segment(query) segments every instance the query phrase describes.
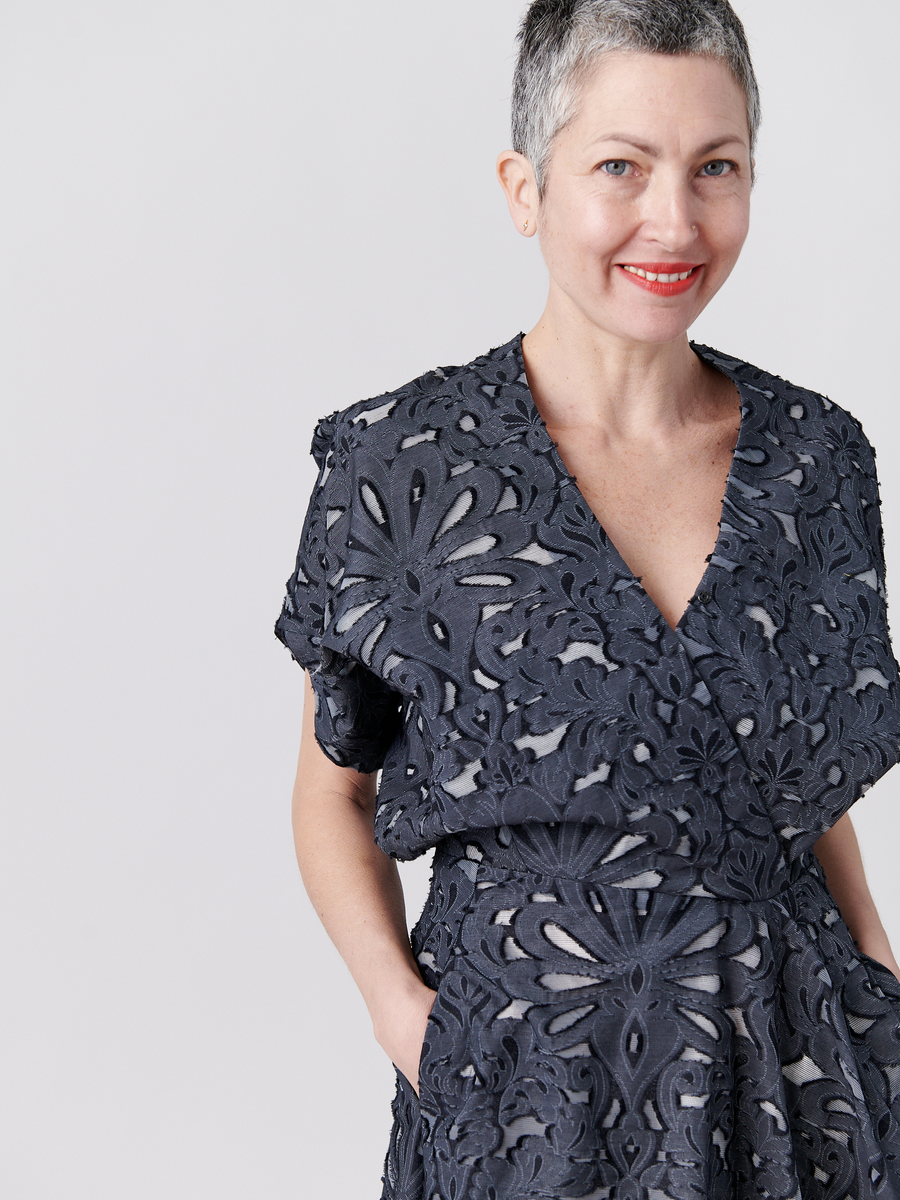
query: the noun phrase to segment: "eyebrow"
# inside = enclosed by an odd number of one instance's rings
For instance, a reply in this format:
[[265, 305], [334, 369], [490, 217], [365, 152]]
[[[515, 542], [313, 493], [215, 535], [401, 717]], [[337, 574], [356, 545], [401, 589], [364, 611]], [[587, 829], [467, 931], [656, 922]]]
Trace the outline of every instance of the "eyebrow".
[[[649, 144], [640, 142], [627, 135], [612, 133], [596, 139], [597, 142], [614, 141], [630, 145], [653, 158], [660, 158], [661, 152], [659, 148]], [[696, 155], [701, 157], [729, 144], [737, 144], [744, 145], [743, 141], [737, 136], [724, 136], [710, 142], [699, 148]]]

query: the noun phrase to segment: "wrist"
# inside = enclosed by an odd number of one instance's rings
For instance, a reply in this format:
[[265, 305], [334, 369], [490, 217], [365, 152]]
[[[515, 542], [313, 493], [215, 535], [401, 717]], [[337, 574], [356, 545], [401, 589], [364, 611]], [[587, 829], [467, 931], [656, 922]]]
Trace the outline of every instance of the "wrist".
[[399, 1017], [405, 1012], [416, 1011], [422, 1003], [423, 993], [431, 993], [418, 972], [411, 965], [408, 969], [396, 970], [385, 976], [371, 989], [366, 1002], [376, 1040], [381, 1044], [387, 1031], [395, 1028]]
[[879, 961], [893, 960], [893, 953], [887, 935], [883, 933], [879, 934], [873, 933], [854, 939], [854, 945], [863, 953]]

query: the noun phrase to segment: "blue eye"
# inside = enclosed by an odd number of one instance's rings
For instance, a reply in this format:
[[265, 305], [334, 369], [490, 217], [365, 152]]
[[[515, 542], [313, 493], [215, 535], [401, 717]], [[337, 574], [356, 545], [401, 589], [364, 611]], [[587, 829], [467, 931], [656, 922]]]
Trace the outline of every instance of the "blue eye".
[[625, 174], [627, 169], [630, 165], [626, 160], [609, 160], [601, 164], [601, 169], [606, 173], [613, 176], [621, 176]]
[[704, 165], [702, 170], [706, 175], [706, 177], [720, 177], [731, 172], [735, 165], [727, 160], [714, 160]]

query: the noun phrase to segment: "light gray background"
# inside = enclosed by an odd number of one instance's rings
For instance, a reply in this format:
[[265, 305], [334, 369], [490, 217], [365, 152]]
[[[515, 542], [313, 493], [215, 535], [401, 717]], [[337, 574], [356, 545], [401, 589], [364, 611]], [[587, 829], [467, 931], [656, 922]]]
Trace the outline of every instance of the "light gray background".
[[[3, 643], [5, 774], [0, 895], [3, 918], [1, 1185], [6, 1200], [361, 1200], [378, 1195], [394, 1077], [347, 972], [316, 921], [295, 869], [287, 814], [300, 722], [302, 674], [271, 635], [314, 475], [308, 449], [314, 418], [445, 363], [464, 362], [535, 323], [546, 291], [538, 245], [515, 236], [492, 168], [505, 144], [514, 33], [523, 0], [344, 0], [4, 0], [0, 7], [0, 286], [4, 544]], [[900, 481], [896, 467], [897, 214], [896, 65], [900, 10], [892, 0], [871, 4], [858, 34], [823, 0], [741, 0], [766, 106], [751, 235], [737, 270], [692, 335], [804, 385], [825, 391], [860, 417], [879, 450], [890, 570], [900, 589]], [[895, 842], [900, 828], [900, 776], [892, 775], [853, 810], [873, 890], [900, 950]], [[427, 863], [404, 868], [412, 922], [425, 894]]]

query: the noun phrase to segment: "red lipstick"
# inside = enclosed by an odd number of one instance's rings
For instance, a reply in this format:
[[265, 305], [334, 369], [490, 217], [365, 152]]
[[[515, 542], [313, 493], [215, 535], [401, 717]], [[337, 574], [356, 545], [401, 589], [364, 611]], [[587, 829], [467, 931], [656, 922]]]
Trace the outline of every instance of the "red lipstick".
[[[651, 263], [636, 262], [624, 264], [615, 264], [626, 278], [651, 293], [662, 296], [674, 296], [686, 293], [692, 288], [699, 277], [703, 264], [672, 262], [657, 262]], [[662, 282], [658, 279], [651, 280], [626, 269], [626, 266], [636, 268], [650, 274], [659, 275], [670, 275], [690, 273], [687, 279], [673, 282]]]

